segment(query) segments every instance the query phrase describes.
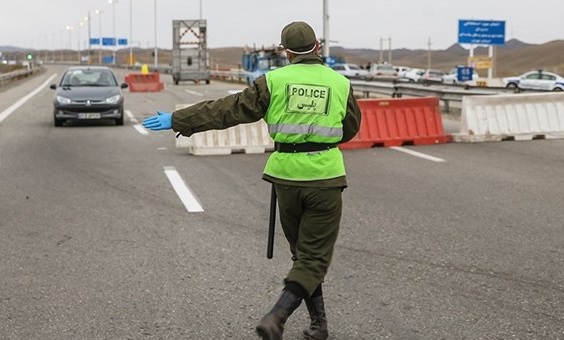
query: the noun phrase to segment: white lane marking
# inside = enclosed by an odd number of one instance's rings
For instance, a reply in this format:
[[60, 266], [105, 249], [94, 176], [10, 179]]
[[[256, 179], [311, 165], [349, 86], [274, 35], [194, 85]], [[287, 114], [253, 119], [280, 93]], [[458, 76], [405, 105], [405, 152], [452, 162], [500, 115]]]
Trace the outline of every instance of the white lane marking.
[[187, 185], [183, 180], [175, 168], [170, 166], [165, 166], [164, 169], [165, 174], [169, 180], [175, 191], [184, 205], [188, 212], [202, 212], [204, 211], [197, 198], [193, 194], [190, 189]]
[[391, 149], [402, 152], [421, 158], [436, 162], [446, 162], [446, 160], [415, 151], [408, 149], [407, 149], [400, 147], [390, 147]]
[[125, 113], [128, 118], [131, 122], [135, 123], [133, 126], [137, 131], [139, 133], [142, 135], [147, 135], [149, 134], [147, 130], [141, 125], [143, 124], [139, 124], [138, 121], [131, 112], [132, 111], [126, 110], [125, 109]]
[[143, 135], [147, 135], [149, 134], [147, 130], [140, 124], [136, 124], [132, 126], [138, 131], [136, 132], [138, 132]]
[[244, 90], [229, 90], [228, 93], [230, 94], [234, 94], [242, 92]]
[[125, 109], [125, 113], [127, 117], [128, 117], [130, 121], [134, 123], [138, 123], [138, 121], [131, 112], [132, 111], [126, 110]]
[[186, 89], [185, 92], [186, 92], [192, 95], [203, 97], [205, 95], [202, 93]]
[[37, 88], [20, 99], [2, 112], [0, 114], [0, 123], [21, 106], [31, 98], [34, 96], [50, 83], [57, 75], [58, 74], [54, 74], [50, 77], [43, 83]]

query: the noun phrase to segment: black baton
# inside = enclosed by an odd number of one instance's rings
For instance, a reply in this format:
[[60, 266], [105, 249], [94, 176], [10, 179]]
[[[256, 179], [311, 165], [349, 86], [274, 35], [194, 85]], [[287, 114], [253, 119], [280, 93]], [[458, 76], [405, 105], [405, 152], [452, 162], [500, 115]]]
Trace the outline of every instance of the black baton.
[[276, 204], [277, 198], [275, 189], [274, 184], [272, 184], [271, 193], [270, 207], [269, 226], [268, 230], [267, 249], [267, 259], [273, 259], [274, 235], [275, 231], [276, 211]]

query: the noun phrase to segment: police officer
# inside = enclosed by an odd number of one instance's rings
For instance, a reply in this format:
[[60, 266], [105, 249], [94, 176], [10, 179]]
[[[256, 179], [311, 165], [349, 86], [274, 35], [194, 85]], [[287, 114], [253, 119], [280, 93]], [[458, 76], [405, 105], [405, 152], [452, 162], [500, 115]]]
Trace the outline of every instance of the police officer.
[[263, 174], [263, 179], [273, 184], [277, 195], [281, 224], [292, 254], [293, 265], [284, 280], [284, 287], [278, 300], [267, 314], [262, 317], [256, 328], [256, 333], [264, 340], [281, 340], [285, 323], [289, 317], [304, 299], [310, 316], [310, 325], [303, 332], [304, 338], [312, 340], [323, 340], [329, 338], [322, 287], [322, 283], [330, 265], [339, 230], [342, 210], [342, 191], [347, 185], [343, 156], [337, 145], [353, 138], [359, 130], [361, 115], [350, 83], [346, 78], [324, 65], [318, 54], [319, 43], [311, 26], [304, 22], [292, 22], [284, 27], [281, 33], [281, 45], [284, 49], [291, 64], [274, 70], [256, 79], [250, 87], [239, 93], [215, 100], [202, 102], [170, 113], [157, 111], [157, 115], [145, 119], [142, 124], [150, 130], [162, 130], [171, 129], [185, 136], [212, 129], [224, 129], [242, 123], [249, 123], [264, 119], [267, 124], [270, 135], [275, 142], [275, 150], [268, 159]]

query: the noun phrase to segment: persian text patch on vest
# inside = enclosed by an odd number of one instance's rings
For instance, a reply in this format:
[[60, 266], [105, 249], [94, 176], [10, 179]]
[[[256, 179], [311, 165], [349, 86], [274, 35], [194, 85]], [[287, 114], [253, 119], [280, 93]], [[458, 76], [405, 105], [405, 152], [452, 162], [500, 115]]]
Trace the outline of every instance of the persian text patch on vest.
[[317, 85], [295, 84], [287, 84], [287, 112], [298, 113], [319, 114], [324, 115], [328, 114], [328, 110], [330, 95], [330, 87]]

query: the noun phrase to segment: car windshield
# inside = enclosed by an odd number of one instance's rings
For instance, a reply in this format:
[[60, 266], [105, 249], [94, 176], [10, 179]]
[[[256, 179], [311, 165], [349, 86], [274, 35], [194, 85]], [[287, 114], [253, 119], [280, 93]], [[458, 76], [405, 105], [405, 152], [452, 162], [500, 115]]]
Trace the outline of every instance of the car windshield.
[[349, 68], [352, 70], [360, 70], [360, 67], [356, 65], [352, 64], [349, 64]]
[[61, 86], [118, 86], [115, 78], [109, 70], [101, 69], [77, 69], [75, 70], [68, 70], [63, 77], [61, 82]]

